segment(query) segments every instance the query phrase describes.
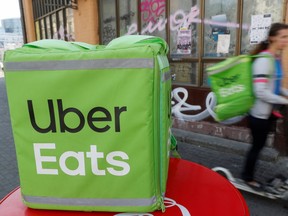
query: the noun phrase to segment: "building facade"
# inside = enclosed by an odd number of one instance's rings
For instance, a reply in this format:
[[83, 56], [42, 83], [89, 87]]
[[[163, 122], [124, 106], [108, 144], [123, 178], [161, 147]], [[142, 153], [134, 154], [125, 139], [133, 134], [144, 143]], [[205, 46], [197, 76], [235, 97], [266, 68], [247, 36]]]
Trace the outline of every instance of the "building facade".
[[[274, 22], [287, 22], [287, 0], [196, 0], [87, 0], [19, 0], [24, 24], [26, 42], [44, 39], [59, 39], [69, 41], [81, 41], [93, 44], [107, 44], [116, 37], [128, 34], [142, 34], [158, 36], [165, 39], [170, 46], [169, 58], [172, 74], [175, 74], [173, 84], [173, 101], [174, 127], [185, 130], [246, 142], [250, 142], [250, 135], [246, 126], [246, 118], [240, 117], [232, 122], [225, 122], [219, 123], [214, 120], [210, 107], [211, 91], [207, 77], [206, 68], [228, 57], [248, 53], [259, 42], [264, 38], [268, 26]], [[283, 152], [288, 152], [285, 147], [288, 142], [283, 125], [287, 122], [286, 118], [277, 124], [277, 140], [272, 134], [269, 142], [277, 147]], [[285, 70], [288, 70], [288, 62], [283, 60]], [[284, 85], [288, 86], [288, 82], [286, 78]]]
[[20, 18], [12, 18], [8, 19], [3, 19], [1, 20], [0, 31], [0, 62], [2, 63], [4, 51], [10, 49], [14, 49], [22, 46], [23, 44], [22, 26]]

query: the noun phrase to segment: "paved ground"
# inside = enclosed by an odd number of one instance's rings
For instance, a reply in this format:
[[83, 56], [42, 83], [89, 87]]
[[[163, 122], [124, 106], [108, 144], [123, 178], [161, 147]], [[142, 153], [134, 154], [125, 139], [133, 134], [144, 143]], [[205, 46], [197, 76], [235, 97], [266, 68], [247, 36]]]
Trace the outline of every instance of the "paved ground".
[[[189, 160], [203, 165], [210, 168], [213, 168], [217, 166], [221, 166], [229, 169], [232, 173], [234, 177], [239, 177], [243, 165], [244, 157], [240, 154], [236, 154], [229, 151], [219, 151], [212, 148], [205, 147], [200, 144], [194, 143], [195, 144], [188, 143], [178, 142], [178, 151], [181, 155], [183, 159]], [[250, 216], [269, 216], [273, 215], [282, 216], [288, 216], [288, 203], [284, 201], [278, 200], [273, 200], [255, 195], [241, 191], [242, 194], [248, 206], [250, 212]], [[260, 160], [258, 164], [258, 168], [256, 174], [256, 178], [261, 181], [267, 180], [276, 173], [285, 168], [288, 162], [286, 158], [280, 158], [272, 163], [272, 161]]]
[[17, 166], [15, 151], [14, 143], [13, 141], [10, 120], [9, 111], [7, 101], [5, 86], [4, 79], [0, 77], [0, 199], [2, 198], [14, 188], [19, 185], [19, 180]]
[[[250, 147], [250, 144], [204, 135], [191, 132], [184, 131], [176, 129], [172, 129], [179, 143], [179, 151], [184, 159], [190, 160], [198, 163], [210, 168], [213, 168], [217, 166], [228, 168], [232, 173], [234, 177], [239, 177], [242, 170], [243, 163], [247, 152]], [[261, 152], [260, 159], [257, 166], [256, 176], [255, 176], [258, 181], [263, 182], [278, 174], [282, 174], [288, 178], [288, 157], [280, 157], [277, 151], [272, 148], [266, 148]]]

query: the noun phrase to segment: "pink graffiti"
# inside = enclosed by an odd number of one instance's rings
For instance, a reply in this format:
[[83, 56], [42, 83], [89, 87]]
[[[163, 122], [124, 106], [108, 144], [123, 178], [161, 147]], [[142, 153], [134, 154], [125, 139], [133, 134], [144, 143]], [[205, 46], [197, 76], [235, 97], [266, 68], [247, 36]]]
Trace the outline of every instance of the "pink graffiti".
[[[196, 6], [192, 6], [188, 14], [186, 13], [182, 10], [177, 10], [174, 14], [170, 14], [169, 23], [171, 32], [172, 31], [176, 31], [180, 29], [178, 28], [184, 27], [188, 27], [192, 23], [202, 23], [202, 22], [207, 25], [214, 25], [230, 27], [234, 28], [238, 28], [240, 27], [239, 23], [228, 22], [222, 23], [224, 22], [217, 22], [212, 20], [206, 19], [202, 20], [198, 18], [200, 11], [198, 7]], [[149, 21], [146, 26], [142, 29], [141, 34], [150, 33], [152, 33], [157, 30], [161, 31], [165, 29], [167, 23], [167, 19], [162, 18], [158, 18], [156, 22], [153, 16], [150, 16], [151, 21], [153, 17], [153, 22]], [[127, 35], [129, 35], [137, 33], [137, 25], [138, 24], [134, 23], [129, 26], [128, 30]], [[247, 31], [250, 27], [249, 24], [243, 24], [241, 29], [246, 29]], [[151, 1], [147, 0], [146, 1], [141, 3], [150, 2], [151, 4]], [[147, 22], [150, 19], [146, 18]], [[161, 9], [165, 10], [165, 7]]]
[[199, 16], [200, 12], [199, 8], [196, 6], [192, 6], [194, 7], [191, 7], [190, 11], [187, 15], [184, 11], [180, 10], [176, 11], [175, 13], [170, 15], [170, 28], [172, 31], [176, 31], [177, 30], [181, 27], [188, 27], [191, 23], [195, 22], [193, 23], [201, 22], [201, 20], [197, 18]]
[[[188, 25], [193, 22], [200, 22], [202, 21], [196, 17], [199, 16], [199, 9], [195, 6], [191, 8], [189, 13], [187, 15], [184, 11], [180, 10], [176, 11], [175, 13], [170, 15], [170, 28], [173, 32], [174, 31], [178, 30], [180, 26], [187, 25], [188, 23]], [[141, 34], [145, 34], [147, 32], [151, 33], [155, 31], [156, 30], [161, 31], [165, 29], [167, 21], [167, 19], [161, 18], [159, 18], [156, 23], [151, 21], [149, 22], [148, 23], [144, 29], [142, 29]], [[133, 23], [129, 28], [127, 33], [128, 35], [135, 34], [137, 31], [137, 24]]]
[[159, 17], [164, 11], [165, 13], [166, 1], [164, 0], [146, 0], [142, 1], [140, 6], [141, 8], [141, 16], [143, 21], [146, 22], [150, 22], [155, 23]]
[[156, 31], [157, 28], [159, 32], [160, 31], [164, 30], [167, 22], [167, 19], [160, 18], [157, 22], [157, 23], [153, 25], [152, 21], [151, 23], [150, 21], [146, 27], [142, 29], [141, 34], [146, 34], [144, 33], [149, 32], [151, 33], [155, 31]]

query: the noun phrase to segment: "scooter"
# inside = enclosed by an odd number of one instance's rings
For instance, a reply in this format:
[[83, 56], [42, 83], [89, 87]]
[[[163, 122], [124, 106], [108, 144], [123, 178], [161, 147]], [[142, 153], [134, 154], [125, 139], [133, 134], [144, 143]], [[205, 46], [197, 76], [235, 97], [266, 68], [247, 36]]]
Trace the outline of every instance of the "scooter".
[[247, 184], [244, 180], [238, 178], [234, 178], [232, 174], [228, 169], [221, 167], [216, 167], [212, 169], [212, 170], [218, 173], [224, 177], [231, 182], [234, 186], [240, 190], [255, 194], [261, 196], [272, 199], [278, 199], [288, 201], [288, 179], [284, 179], [283, 177], [279, 176], [272, 179], [265, 184], [264, 184], [263, 188], [256, 189]]

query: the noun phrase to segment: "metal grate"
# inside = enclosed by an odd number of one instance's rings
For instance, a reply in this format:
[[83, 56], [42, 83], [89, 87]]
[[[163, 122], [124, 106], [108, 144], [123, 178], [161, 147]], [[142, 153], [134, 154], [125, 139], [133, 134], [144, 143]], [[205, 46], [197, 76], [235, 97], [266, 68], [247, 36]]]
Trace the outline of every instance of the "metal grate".
[[33, 6], [34, 20], [37, 20], [54, 12], [61, 9], [67, 8], [78, 9], [78, 4], [77, 0], [33, 0], [32, 3]]

